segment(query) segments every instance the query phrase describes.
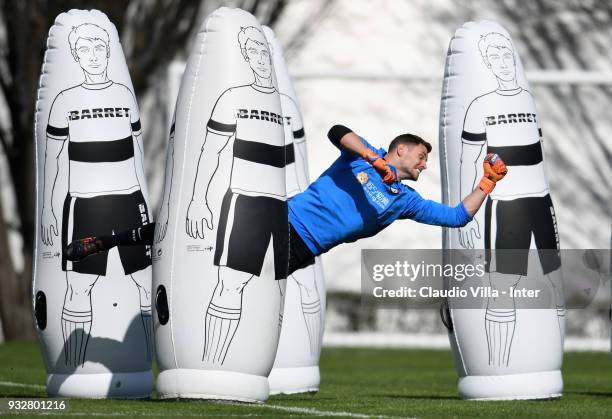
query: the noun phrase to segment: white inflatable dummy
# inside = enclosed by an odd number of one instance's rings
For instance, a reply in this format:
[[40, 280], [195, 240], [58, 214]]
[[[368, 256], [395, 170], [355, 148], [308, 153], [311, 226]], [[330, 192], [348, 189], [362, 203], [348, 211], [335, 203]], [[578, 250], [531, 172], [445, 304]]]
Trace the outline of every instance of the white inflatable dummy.
[[198, 33], [181, 82], [169, 145], [163, 201], [156, 233], [154, 285], [156, 296], [156, 344], [160, 374], [157, 380], [157, 390], [162, 398], [176, 397], [237, 400], [250, 402], [265, 401], [269, 395], [268, 376], [272, 368], [277, 349], [288, 262], [288, 224], [285, 177], [286, 153], [280, 97], [274, 78], [272, 59], [262, 28], [253, 16], [239, 9], [219, 8], [208, 17]]
[[[443, 195], [445, 203], [455, 205], [474, 189], [482, 175], [482, 161], [487, 153], [498, 153], [508, 166], [508, 174], [495, 188], [485, 204], [470, 223], [463, 228], [444, 231], [444, 247], [448, 249], [526, 249], [509, 257], [499, 254], [489, 263], [487, 273], [480, 284], [500, 293], [499, 298], [484, 298], [481, 308], [461, 309], [452, 306], [445, 314], [459, 378], [459, 395], [467, 399], [528, 399], [561, 397], [563, 386], [561, 372], [565, 308], [561, 283], [559, 247], [555, 215], [544, 170], [541, 130], [538, 116], [518, 54], [508, 33], [498, 23], [486, 22], [467, 23], [456, 32], [450, 43], [446, 63], [440, 121], [441, 165], [443, 169]], [[541, 302], [541, 309], [516, 309], [514, 298], [506, 291], [511, 287], [533, 287], [548, 291], [548, 304]], [[529, 260], [527, 249], [531, 248], [554, 249]]]
[[[291, 274], [288, 279], [279, 345], [273, 369], [269, 377], [269, 381], [271, 394], [309, 392], [318, 391], [320, 382], [319, 361], [324, 322], [325, 298], [325, 286], [321, 260], [317, 256], [314, 263]], [[264, 25], [263, 29], [270, 47], [283, 110], [286, 145], [290, 148], [286, 170], [287, 195], [289, 199], [308, 188], [309, 182], [306, 141], [302, 119], [297, 102], [297, 97], [284, 59], [282, 46], [272, 30]]]
[[35, 121], [37, 168], [37, 229], [33, 285], [35, 314], [48, 375], [47, 390], [50, 396], [87, 397], [117, 397], [136, 398], [149, 397], [152, 387], [151, 359], [152, 351], [151, 308], [151, 246], [120, 247], [73, 263], [66, 259], [64, 247], [73, 240], [91, 236], [107, 235], [141, 226], [152, 222], [148, 205], [143, 166], [143, 142], [138, 108], [116, 28], [102, 12], [73, 10], [58, 16], [49, 33], [38, 93]]

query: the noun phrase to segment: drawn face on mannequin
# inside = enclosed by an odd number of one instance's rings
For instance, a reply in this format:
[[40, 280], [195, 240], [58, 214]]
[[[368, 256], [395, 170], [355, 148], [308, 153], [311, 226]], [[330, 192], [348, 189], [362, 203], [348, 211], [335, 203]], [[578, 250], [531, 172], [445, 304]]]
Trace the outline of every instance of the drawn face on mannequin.
[[75, 48], [73, 52], [74, 57], [84, 71], [89, 74], [96, 75], [102, 74], [106, 71], [108, 64], [108, 45], [100, 39], [93, 39], [79, 38], [76, 42]]
[[253, 71], [258, 77], [265, 79], [270, 79], [272, 71], [271, 55], [265, 43], [261, 43], [248, 39], [245, 45], [246, 56], [245, 58]]
[[513, 81], [516, 77], [516, 66], [513, 52], [509, 48], [502, 46], [498, 47], [494, 46], [489, 46], [486, 51], [487, 63], [488, 66], [496, 77], [501, 80], [508, 82]]

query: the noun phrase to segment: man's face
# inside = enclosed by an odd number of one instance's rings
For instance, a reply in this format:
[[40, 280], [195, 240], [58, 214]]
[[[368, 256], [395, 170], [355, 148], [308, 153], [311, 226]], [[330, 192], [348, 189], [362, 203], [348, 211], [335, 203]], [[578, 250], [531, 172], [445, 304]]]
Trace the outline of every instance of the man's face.
[[89, 39], [79, 38], [76, 43], [74, 52], [75, 58], [79, 63], [82, 69], [87, 73], [96, 75], [104, 73], [108, 64], [108, 49], [106, 44], [100, 39]]
[[272, 68], [271, 63], [271, 57], [269, 52], [265, 43], [263, 44], [258, 43], [250, 39], [248, 39], [245, 45], [245, 48], [247, 56], [247, 60], [251, 68], [259, 77], [267, 79], [271, 77]]
[[491, 46], [487, 48], [487, 59], [489, 67], [497, 78], [506, 81], [511, 81], [515, 79], [516, 70], [513, 51], [506, 47], [499, 47]]
[[402, 171], [406, 172], [408, 175], [407, 179], [413, 180], [417, 180], [421, 172], [427, 168], [428, 150], [423, 144], [401, 144], [397, 147], [403, 147], [403, 151], [400, 158], [400, 164]]

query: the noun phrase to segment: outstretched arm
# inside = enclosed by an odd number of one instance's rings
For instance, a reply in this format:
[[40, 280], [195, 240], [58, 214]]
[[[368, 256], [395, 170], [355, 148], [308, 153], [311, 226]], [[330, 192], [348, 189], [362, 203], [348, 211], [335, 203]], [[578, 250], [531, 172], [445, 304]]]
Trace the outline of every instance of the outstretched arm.
[[410, 218], [416, 221], [434, 225], [450, 227], [462, 227], [468, 224], [480, 207], [488, 194], [492, 191], [495, 186], [496, 182], [501, 180], [507, 174], [507, 169], [501, 158], [495, 154], [488, 154], [483, 163], [484, 175], [478, 185], [460, 204], [455, 207], [451, 207], [429, 200], [423, 200], [417, 193], [413, 193], [413, 197], [408, 203], [402, 218]]
[[[472, 218], [480, 207], [486, 198], [486, 194], [478, 188], [474, 189], [476, 185], [477, 171], [477, 161], [484, 147], [484, 143], [474, 143], [462, 143], [462, 152], [460, 166], [460, 196], [463, 200], [464, 206]], [[476, 219], [472, 219], [467, 225], [459, 229], [459, 240], [462, 247], [467, 248], [474, 248], [475, 239], [481, 239], [480, 227]]]
[[53, 195], [59, 167], [58, 159], [64, 145], [64, 141], [55, 140], [47, 137], [45, 149], [44, 172], [43, 202], [41, 222], [41, 230], [42, 240], [45, 245], [53, 246], [53, 236], [57, 236], [59, 233], [56, 217], [53, 210]]
[[162, 197], [162, 202], [161, 204], [157, 222], [158, 224], [158, 228], [156, 233], [155, 242], [158, 243], [164, 239], [166, 235], [169, 215], [169, 205], [172, 186], [174, 163], [174, 132], [175, 126], [173, 123], [170, 133], [166, 157], [166, 168]]
[[463, 201], [464, 206], [472, 218], [476, 212], [477, 212], [487, 195], [491, 193], [495, 187], [497, 182], [503, 179], [507, 173], [507, 167], [499, 155], [492, 153], [488, 153], [483, 162], [483, 175], [474, 191], [467, 196]]
[[475, 188], [477, 179], [477, 163], [478, 159], [481, 154], [484, 147], [484, 143], [480, 144], [462, 143], [462, 151], [460, 163], [460, 196], [463, 198], [470, 194]]
[[188, 235], [194, 238], [204, 238], [204, 223], [209, 229], [213, 229], [213, 216], [208, 204], [207, 198], [209, 187], [219, 165], [219, 154], [227, 143], [230, 137], [213, 132], [208, 130], [199, 158], [197, 170], [192, 197], [187, 213], [186, 226], [186, 231]]
[[[138, 151], [138, 155], [135, 155], [135, 163], [136, 175], [140, 189], [143, 191], [143, 195], [147, 196], [149, 194], [147, 193], [146, 180], [144, 166], [144, 149], [142, 137], [142, 133], [140, 131], [133, 134], [133, 140], [136, 146], [133, 150]], [[151, 214], [148, 214], [150, 221], [151, 219]]]
[[[134, 164], [135, 172], [139, 188], [142, 192], [143, 196], [147, 196], [148, 194], [144, 164], [145, 157], [144, 152], [142, 129], [137, 101], [132, 91], [123, 85], [124, 93], [131, 98], [131, 105], [129, 109], [129, 120], [133, 143], [134, 157]], [[152, 222], [152, 212], [147, 204], [147, 209], [149, 221]]]
[[[462, 201], [465, 208], [470, 217], [473, 217], [479, 209], [486, 198], [488, 194], [479, 188], [476, 188], [469, 194]], [[472, 222], [476, 222], [473, 219]]]

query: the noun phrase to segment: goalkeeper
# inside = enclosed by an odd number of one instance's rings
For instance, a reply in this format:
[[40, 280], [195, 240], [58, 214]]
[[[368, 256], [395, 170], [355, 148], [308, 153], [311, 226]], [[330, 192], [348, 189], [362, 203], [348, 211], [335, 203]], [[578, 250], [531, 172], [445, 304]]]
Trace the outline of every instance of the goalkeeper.
[[417, 180], [421, 172], [426, 169], [428, 154], [432, 148], [430, 144], [416, 135], [404, 134], [397, 137], [390, 143], [388, 151], [375, 148], [348, 128], [341, 125], [335, 125], [328, 133], [329, 140], [341, 151], [340, 157], [314, 182], [302, 193], [298, 194], [289, 201], [289, 214], [291, 243], [289, 273], [313, 263], [314, 256], [324, 253], [341, 243], [353, 242], [361, 238], [373, 236], [398, 219], [411, 219], [418, 222], [448, 227], [462, 227], [471, 220], [495, 185], [507, 172], [506, 166], [498, 155], [488, 154], [483, 162], [484, 174], [477, 188], [473, 191], [456, 207], [451, 207], [423, 198], [413, 189], [400, 181], [405, 180]]
[[[423, 198], [413, 189], [400, 181], [405, 180], [417, 180], [421, 172], [427, 168], [428, 155], [432, 148], [430, 144], [416, 135], [404, 134], [397, 137], [391, 142], [388, 151], [375, 148], [348, 128], [341, 125], [335, 125], [328, 133], [329, 140], [341, 151], [340, 157], [314, 182], [303, 192], [289, 199], [290, 242], [289, 273], [314, 263], [314, 257], [321, 254], [342, 243], [353, 242], [361, 238], [373, 236], [398, 219], [410, 219], [422, 223], [450, 227], [461, 227], [468, 223], [480, 207], [497, 182], [505, 176], [507, 169], [501, 158], [494, 154], [488, 154], [483, 162], [484, 174], [477, 187], [457, 206], [451, 207]], [[87, 238], [72, 242], [67, 249], [68, 260], [79, 260], [90, 254], [119, 245], [153, 244], [153, 223], [143, 229], [137, 229], [109, 237]]]

